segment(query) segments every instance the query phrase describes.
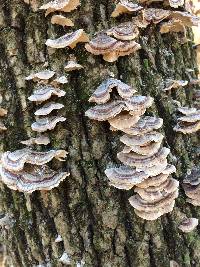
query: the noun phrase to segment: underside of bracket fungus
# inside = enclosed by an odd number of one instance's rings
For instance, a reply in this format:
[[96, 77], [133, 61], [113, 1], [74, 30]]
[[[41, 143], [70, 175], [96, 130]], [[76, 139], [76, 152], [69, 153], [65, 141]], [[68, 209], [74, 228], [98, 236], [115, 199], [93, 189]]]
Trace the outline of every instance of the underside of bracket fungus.
[[106, 32], [108, 34], [106, 35], [112, 36], [117, 39], [120, 40], [124, 41], [128, 41], [133, 40], [138, 37], [139, 33], [138, 27], [132, 22], [127, 22], [118, 25], [110, 29]]
[[103, 58], [105, 61], [112, 62], [116, 61], [120, 56], [125, 56], [135, 52], [142, 47], [135, 41], [125, 41], [123, 42], [112, 37], [111, 37], [104, 33], [100, 33], [87, 44], [85, 46], [86, 50], [91, 53], [95, 55], [103, 55]]
[[25, 80], [29, 81], [30, 80], [36, 81], [43, 80], [48, 80], [52, 78], [55, 74], [55, 72], [50, 70], [43, 70], [45, 71], [41, 71], [30, 75], [25, 78]]
[[45, 10], [46, 10], [45, 16], [46, 16], [51, 13], [57, 11], [70, 12], [74, 10], [80, 5], [80, 1], [78, 0], [54, 0], [50, 2], [41, 6], [40, 9]]
[[68, 176], [69, 176], [69, 173], [65, 172], [56, 172], [51, 169], [47, 166], [46, 165], [38, 166], [27, 165], [24, 168], [23, 170], [16, 172], [10, 171], [2, 166], [0, 166], [0, 172], [2, 179], [3, 182], [10, 188], [14, 190], [16, 190], [27, 193], [31, 193], [36, 190], [50, 190], [53, 188], [57, 187], [60, 183], [62, 181]]
[[187, 175], [183, 181], [183, 186], [185, 193], [189, 199], [187, 199], [187, 203], [188, 202], [195, 206], [200, 206], [200, 168], [196, 168], [198, 167], [194, 168], [193, 168], [189, 174]]
[[59, 87], [61, 85], [69, 83], [68, 82], [68, 80], [66, 76], [61, 76], [55, 79], [50, 83], [52, 86]]
[[51, 23], [54, 24], [60, 25], [64, 27], [70, 27], [74, 26], [74, 24], [71, 20], [71, 19], [64, 17], [66, 16], [60, 15], [53, 15], [51, 19]]
[[50, 142], [50, 140], [48, 136], [43, 135], [33, 138], [27, 139], [29, 140], [21, 141], [20, 143], [25, 145], [30, 146], [37, 144], [38, 145], [48, 145]]
[[71, 49], [75, 48], [78, 43], [82, 43], [89, 42], [89, 39], [87, 35], [84, 31], [83, 29], [80, 29], [74, 32], [68, 33], [56, 39], [49, 39], [46, 41], [46, 45], [49, 47], [58, 49], [61, 48], [70, 47]]
[[17, 150], [13, 152], [8, 151], [2, 154], [1, 163], [2, 167], [10, 171], [19, 171], [23, 169], [26, 162], [27, 163], [34, 165], [43, 165], [47, 163], [53, 159], [54, 158], [60, 161], [61, 161], [65, 160], [67, 153], [65, 150], [50, 150], [46, 152], [38, 152], [28, 148], [24, 148], [24, 149]]
[[[134, 188], [136, 194], [128, 200], [135, 209], [135, 213], [140, 217], [147, 220], [154, 220], [166, 213], [171, 212], [175, 204], [175, 199], [178, 195], [178, 191], [179, 183], [170, 176], [176, 170], [175, 166], [167, 164], [167, 157], [170, 151], [167, 147], [162, 147], [163, 135], [155, 131], [161, 127], [164, 121], [160, 118], [146, 116], [140, 117], [145, 113], [146, 109], [153, 104], [153, 98], [139, 95], [133, 96], [135, 92], [134, 88], [125, 84], [118, 80], [112, 78], [105, 81], [98, 87], [89, 100], [91, 102], [96, 102], [98, 105], [89, 109], [85, 114], [91, 119], [109, 122], [112, 130], [119, 130], [125, 133], [120, 139], [125, 145], [124, 149], [117, 154], [118, 159], [125, 165], [110, 167], [105, 170], [105, 173], [108, 178], [110, 185], [118, 189], [127, 190]], [[110, 99], [114, 88], [116, 89], [114, 97], [115, 100]]]
[[63, 104], [52, 102], [50, 102], [46, 104], [35, 112], [34, 114], [37, 116], [42, 116], [50, 114], [53, 110], [58, 110], [63, 108], [64, 106]]
[[48, 117], [43, 118], [39, 119], [36, 119], [36, 123], [35, 121], [31, 126], [32, 130], [40, 133], [45, 132], [49, 130], [53, 130], [56, 127], [57, 123], [66, 121], [66, 118], [61, 116], [50, 116]]
[[111, 17], [117, 17], [122, 14], [126, 13], [130, 14], [141, 10], [144, 8], [141, 6], [140, 6], [136, 3], [131, 2], [127, 0], [120, 0], [120, 1], [116, 6], [114, 10], [111, 15]]
[[181, 223], [178, 228], [183, 232], [188, 233], [192, 231], [197, 227], [198, 223], [198, 219], [194, 218], [187, 218], [185, 219], [181, 222]]
[[28, 99], [31, 101], [40, 103], [45, 101], [51, 98], [52, 95], [54, 95], [58, 97], [62, 97], [67, 93], [64, 91], [59, 89], [52, 86], [47, 85], [45, 86], [38, 86], [36, 90], [34, 91], [33, 95], [31, 95]]
[[69, 60], [66, 66], [64, 67], [65, 71], [69, 72], [72, 71], [83, 69], [83, 66], [79, 64], [74, 60]]
[[183, 116], [178, 118], [178, 124], [174, 127], [174, 131], [178, 132], [182, 132], [184, 134], [189, 134], [197, 132], [200, 130], [200, 110], [198, 110], [195, 108], [183, 108], [184, 107], [177, 109], [185, 115]]

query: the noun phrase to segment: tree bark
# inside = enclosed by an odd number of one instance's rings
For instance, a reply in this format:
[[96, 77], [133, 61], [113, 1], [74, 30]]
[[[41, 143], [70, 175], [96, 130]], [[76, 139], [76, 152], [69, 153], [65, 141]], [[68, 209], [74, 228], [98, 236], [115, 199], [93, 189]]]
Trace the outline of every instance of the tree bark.
[[[180, 185], [180, 194], [173, 212], [164, 216], [153, 222], [144, 221], [135, 215], [134, 210], [127, 200], [133, 193], [132, 189], [126, 192], [109, 186], [104, 171], [109, 163], [118, 163], [116, 155], [120, 149], [119, 132], [110, 132], [108, 124], [88, 120], [84, 114], [89, 107], [88, 99], [97, 86], [110, 74], [128, 84], [135, 86], [141, 95], [150, 95], [155, 98], [155, 103], [146, 114], [159, 116], [164, 119], [163, 132], [165, 136], [164, 145], [171, 149], [170, 162], [176, 165], [177, 173], [173, 176], [181, 182], [188, 169], [199, 162], [198, 149], [199, 138], [197, 134], [184, 136], [173, 131], [173, 127], [177, 121], [174, 100], [178, 100], [184, 105], [191, 105], [194, 86], [174, 91], [167, 95], [161, 92], [161, 83], [167, 78], [189, 80], [189, 75], [197, 76], [196, 54], [192, 47], [192, 33], [188, 31], [188, 42], [181, 44], [179, 34], [159, 34], [159, 26], [152, 26], [141, 31], [139, 41], [142, 47], [136, 54], [121, 58], [116, 63], [107, 63], [100, 57], [90, 55], [81, 43], [74, 49], [61, 49], [53, 53], [45, 46], [46, 39], [60, 36], [70, 30], [50, 24], [51, 15], [45, 18], [44, 13], [35, 9], [44, 1], [31, 1], [32, 6], [19, 0], [0, 0], [0, 92], [2, 96], [2, 106], [8, 109], [8, 115], [4, 121], [8, 129], [1, 137], [1, 151], [12, 151], [24, 147], [19, 143], [32, 135], [30, 126], [34, 119], [33, 112], [35, 107], [27, 99], [33, 91], [33, 84], [25, 82], [24, 77], [35, 71], [44, 70], [43, 63], [48, 62], [50, 69], [64, 75], [64, 65], [69, 54], [74, 54], [85, 69], [77, 74], [70, 73], [68, 85], [63, 86], [67, 93], [61, 101], [65, 106], [63, 113], [68, 120], [50, 133], [51, 143], [47, 148], [66, 149], [69, 153], [68, 160], [62, 164], [53, 164], [54, 168], [69, 170], [71, 174], [59, 187], [47, 192], [37, 191], [30, 195], [11, 190], [2, 183], [0, 189], [0, 211], [4, 214], [10, 214], [14, 217], [10, 227], [2, 228], [1, 242], [5, 245], [9, 262], [7, 266], [21, 267], [44, 266], [63, 266], [59, 259], [65, 250], [71, 259], [71, 266], [75, 266], [82, 261], [86, 267], [168, 267], [170, 260], [174, 260], [181, 266], [200, 266], [200, 228], [188, 234], [182, 233], [178, 228], [179, 219], [183, 214], [199, 218], [200, 210], [185, 202], [185, 195]], [[112, 0], [82, 0], [80, 9], [66, 15], [75, 20], [75, 29], [82, 28], [92, 37], [95, 32], [108, 28], [117, 23], [130, 20], [127, 15], [114, 20], [109, 17], [114, 8]], [[55, 243], [56, 235], [61, 235], [63, 242]], [[189, 73], [186, 69], [194, 69], [195, 73]]]

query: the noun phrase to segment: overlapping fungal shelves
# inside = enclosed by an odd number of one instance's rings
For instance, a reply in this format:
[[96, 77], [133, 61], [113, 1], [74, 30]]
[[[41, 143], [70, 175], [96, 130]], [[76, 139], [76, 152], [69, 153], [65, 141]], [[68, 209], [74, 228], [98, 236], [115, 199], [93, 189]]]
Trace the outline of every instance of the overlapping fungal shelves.
[[[119, 80], [111, 78], [104, 81], [95, 91], [88, 101], [97, 103], [97, 105], [86, 111], [86, 115], [91, 119], [99, 121], [109, 121], [111, 130], [116, 131], [120, 131], [125, 134], [119, 140], [125, 145], [122, 151], [117, 154], [118, 159], [121, 161], [122, 165], [118, 167], [106, 168], [105, 173], [109, 180], [110, 185], [119, 189], [128, 190], [133, 188], [136, 194], [129, 199], [130, 204], [135, 208], [135, 213], [140, 217], [147, 220], [154, 220], [164, 214], [172, 211], [175, 203], [175, 200], [178, 196], [178, 189], [179, 183], [171, 177], [171, 174], [176, 171], [175, 166], [168, 164], [167, 157], [170, 151], [167, 147], [162, 147], [163, 135], [156, 131], [162, 127], [163, 120], [156, 117], [144, 116], [146, 109], [152, 105], [154, 99], [148, 96], [135, 95], [136, 91], [135, 89]], [[115, 95], [115, 99], [111, 99], [111, 92], [112, 94], [115, 88], [119, 94]]]
[[[31, 126], [32, 130], [40, 134], [35, 137], [31, 137], [29, 140], [21, 141], [22, 144], [28, 146], [28, 148], [20, 149], [13, 152], [9, 151], [3, 153], [1, 160], [0, 173], [3, 181], [9, 188], [27, 193], [31, 193], [36, 190], [50, 190], [53, 188], [58, 186], [60, 182], [64, 180], [69, 174], [68, 172], [56, 171], [53, 170], [48, 167], [47, 163], [54, 159], [61, 161], [65, 160], [67, 153], [65, 150], [49, 150], [45, 152], [40, 152], [31, 148], [35, 145], [47, 145], [50, 143], [50, 139], [48, 135], [44, 135], [43, 133], [54, 129], [59, 122], [64, 122], [66, 118], [54, 114], [52, 117], [51, 112], [55, 113], [64, 107], [64, 105], [53, 101], [48, 101], [53, 96], [58, 98], [65, 95], [65, 92], [58, 87], [53, 86], [49, 84], [49, 80], [54, 79], [55, 73], [54, 71], [46, 70], [31, 74], [24, 80], [37, 82], [36, 88], [33, 93], [29, 98], [29, 100], [41, 106], [35, 111], [36, 121]], [[59, 83], [57, 80], [57, 86]]]
[[180, 107], [179, 109], [178, 107], [178, 111], [184, 115], [178, 118], [178, 124], [174, 127], [174, 131], [183, 133], [184, 134], [190, 134], [198, 132], [200, 129], [200, 110], [195, 108], [184, 107]]

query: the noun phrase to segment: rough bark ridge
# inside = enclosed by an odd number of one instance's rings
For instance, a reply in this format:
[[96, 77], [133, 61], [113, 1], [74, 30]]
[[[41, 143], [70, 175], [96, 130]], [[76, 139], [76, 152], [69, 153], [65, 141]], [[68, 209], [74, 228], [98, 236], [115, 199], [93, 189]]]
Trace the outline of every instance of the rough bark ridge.
[[[65, 250], [71, 258], [72, 266], [83, 260], [86, 267], [107, 267], [111, 266], [128, 267], [168, 267], [170, 260], [174, 259], [182, 266], [200, 266], [200, 229], [188, 234], [184, 234], [177, 229], [178, 220], [182, 213], [199, 218], [200, 213], [198, 209], [186, 203], [184, 194], [181, 190], [173, 212], [154, 222], [147, 222], [137, 217], [128, 202], [128, 198], [134, 193], [130, 191], [125, 192], [109, 187], [104, 172], [107, 164], [116, 162], [116, 155], [119, 145], [119, 134], [110, 132], [107, 123], [99, 123], [87, 120], [84, 113], [89, 106], [87, 100], [96, 87], [100, 84], [109, 73], [113, 73], [116, 77], [129, 84], [136, 86], [139, 92], [145, 95], [149, 94], [155, 98], [155, 104], [148, 114], [156, 114], [164, 119], [165, 146], [170, 147], [172, 154], [169, 160], [177, 166], [177, 179], [181, 180], [187, 169], [198, 161], [197, 145], [199, 140], [197, 135], [185, 136], [173, 132], [172, 128], [176, 123], [176, 114], [173, 99], [178, 100], [185, 104], [192, 104], [192, 92], [195, 88], [189, 87], [175, 91], [170, 95], [163, 94], [160, 89], [161, 82], [167, 78], [189, 79], [189, 73], [186, 69], [195, 69], [194, 78], [197, 73], [195, 55], [192, 46], [192, 35], [188, 33], [188, 42], [181, 45], [177, 34], [159, 35], [158, 26], [152, 26], [141, 32], [140, 42], [142, 49], [135, 55], [121, 58], [114, 64], [105, 63], [100, 57], [93, 57], [84, 50], [82, 44], [73, 50], [61, 49], [52, 54], [48, 52], [44, 43], [48, 37], [59, 37], [66, 31], [50, 24], [50, 17], [45, 18], [44, 12], [34, 12], [30, 6], [19, 0], [0, 0], [0, 92], [3, 98], [2, 106], [8, 108], [9, 112], [5, 122], [8, 129], [6, 133], [1, 135], [1, 150], [13, 150], [23, 147], [18, 143], [31, 135], [30, 125], [33, 120], [33, 106], [28, 102], [27, 98], [33, 90], [32, 86], [24, 81], [24, 77], [28, 75], [31, 70], [41, 70], [44, 63], [48, 61], [50, 68], [64, 74], [63, 66], [70, 52], [76, 55], [80, 63], [84, 65], [84, 71], [69, 76], [70, 83], [64, 87], [67, 94], [62, 100], [65, 107], [63, 113], [67, 118], [67, 122], [59, 126], [51, 134], [52, 144], [48, 147], [62, 148], [69, 151], [68, 161], [62, 165], [55, 165], [71, 172], [71, 176], [58, 187], [50, 192], [38, 192], [28, 195], [12, 191], [2, 184], [0, 190], [1, 212], [12, 214], [14, 218], [12, 226], [8, 229], [2, 229], [2, 242], [7, 246], [7, 254], [11, 257], [14, 266], [26, 267], [39, 265], [46, 266], [63, 266], [58, 260]], [[129, 21], [127, 16], [117, 20], [109, 19], [113, 8], [112, 0], [81, 0], [82, 4], [79, 10], [72, 12], [69, 16], [75, 18], [75, 29], [82, 28], [92, 35], [98, 30], [104, 29], [122, 21]], [[62, 236], [63, 242], [55, 243], [55, 239], [58, 234]], [[37, 4], [43, 4], [41, 0]]]

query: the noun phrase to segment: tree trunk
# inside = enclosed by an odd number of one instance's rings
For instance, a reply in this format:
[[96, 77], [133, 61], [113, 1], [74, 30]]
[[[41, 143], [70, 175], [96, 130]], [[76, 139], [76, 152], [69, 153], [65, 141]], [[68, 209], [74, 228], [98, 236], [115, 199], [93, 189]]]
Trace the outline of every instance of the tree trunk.
[[[156, 115], [164, 119], [163, 132], [165, 136], [164, 145], [171, 149], [170, 162], [176, 165], [177, 173], [173, 176], [181, 182], [187, 170], [198, 162], [198, 134], [184, 136], [173, 131], [177, 121], [175, 99], [186, 105], [192, 104], [192, 93], [195, 89], [194, 86], [176, 90], [169, 94], [161, 93], [161, 84], [166, 78], [189, 80], [191, 74], [194, 79], [197, 75], [196, 53], [192, 47], [192, 33], [188, 32], [188, 42], [181, 44], [180, 34], [159, 34], [159, 26], [152, 26], [141, 31], [139, 42], [143, 48], [135, 54], [121, 58], [116, 63], [106, 63], [101, 57], [93, 56], [86, 51], [82, 43], [74, 49], [60, 49], [53, 53], [45, 45], [46, 39], [63, 35], [67, 31], [50, 23], [51, 15], [45, 18], [44, 12], [35, 9], [44, 2], [32, 0], [30, 5], [20, 0], [0, 0], [0, 92], [2, 96], [2, 106], [8, 109], [8, 115], [4, 120], [7, 130], [1, 137], [1, 151], [12, 151], [24, 147], [19, 143], [32, 135], [30, 126], [34, 119], [34, 106], [27, 99], [33, 91], [33, 84], [25, 82], [24, 78], [33, 72], [44, 69], [43, 64], [48, 62], [49, 68], [64, 76], [64, 65], [69, 54], [74, 54], [85, 69], [69, 75], [69, 83], [63, 87], [67, 94], [61, 100], [65, 106], [63, 113], [68, 120], [50, 132], [51, 144], [46, 148], [66, 149], [69, 153], [67, 161], [53, 167], [71, 171], [71, 175], [56, 188], [48, 192], [36, 191], [30, 195], [11, 190], [5, 185], [1, 183], [1, 214], [12, 214], [13, 218], [9, 227], [2, 227], [2, 243], [6, 246], [7, 266], [21, 267], [44, 266], [63, 266], [59, 259], [65, 251], [70, 256], [71, 266], [80, 266], [95, 267], [169, 267], [170, 260], [174, 260], [181, 266], [200, 266], [200, 229], [187, 234], [182, 233], [178, 228], [178, 223], [182, 214], [198, 218], [200, 214], [199, 209], [186, 202], [184, 193], [180, 185], [180, 194], [172, 213], [165, 215], [153, 222], [145, 221], [136, 216], [128, 201], [129, 196], [133, 195], [133, 190], [125, 191], [110, 187], [104, 173], [106, 166], [112, 163], [118, 163], [116, 155], [120, 149], [119, 132], [110, 132], [108, 123], [101, 123], [88, 120], [84, 114], [89, 107], [88, 99], [97, 86], [110, 74], [126, 83], [135, 86], [141, 95], [151, 95], [155, 100], [155, 105], [149, 109], [147, 114]], [[106, 29], [117, 23], [128, 20], [128, 16], [123, 16], [118, 19], [111, 19], [110, 15], [114, 7], [112, 0], [81, 0], [81, 8], [66, 15], [75, 21], [75, 29], [82, 28], [92, 37], [96, 31]], [[56, 243], [55, 239], [59, 234], [64, 241]], [[194, 73], [189, 73], [187, 69], [195, 69]]]

